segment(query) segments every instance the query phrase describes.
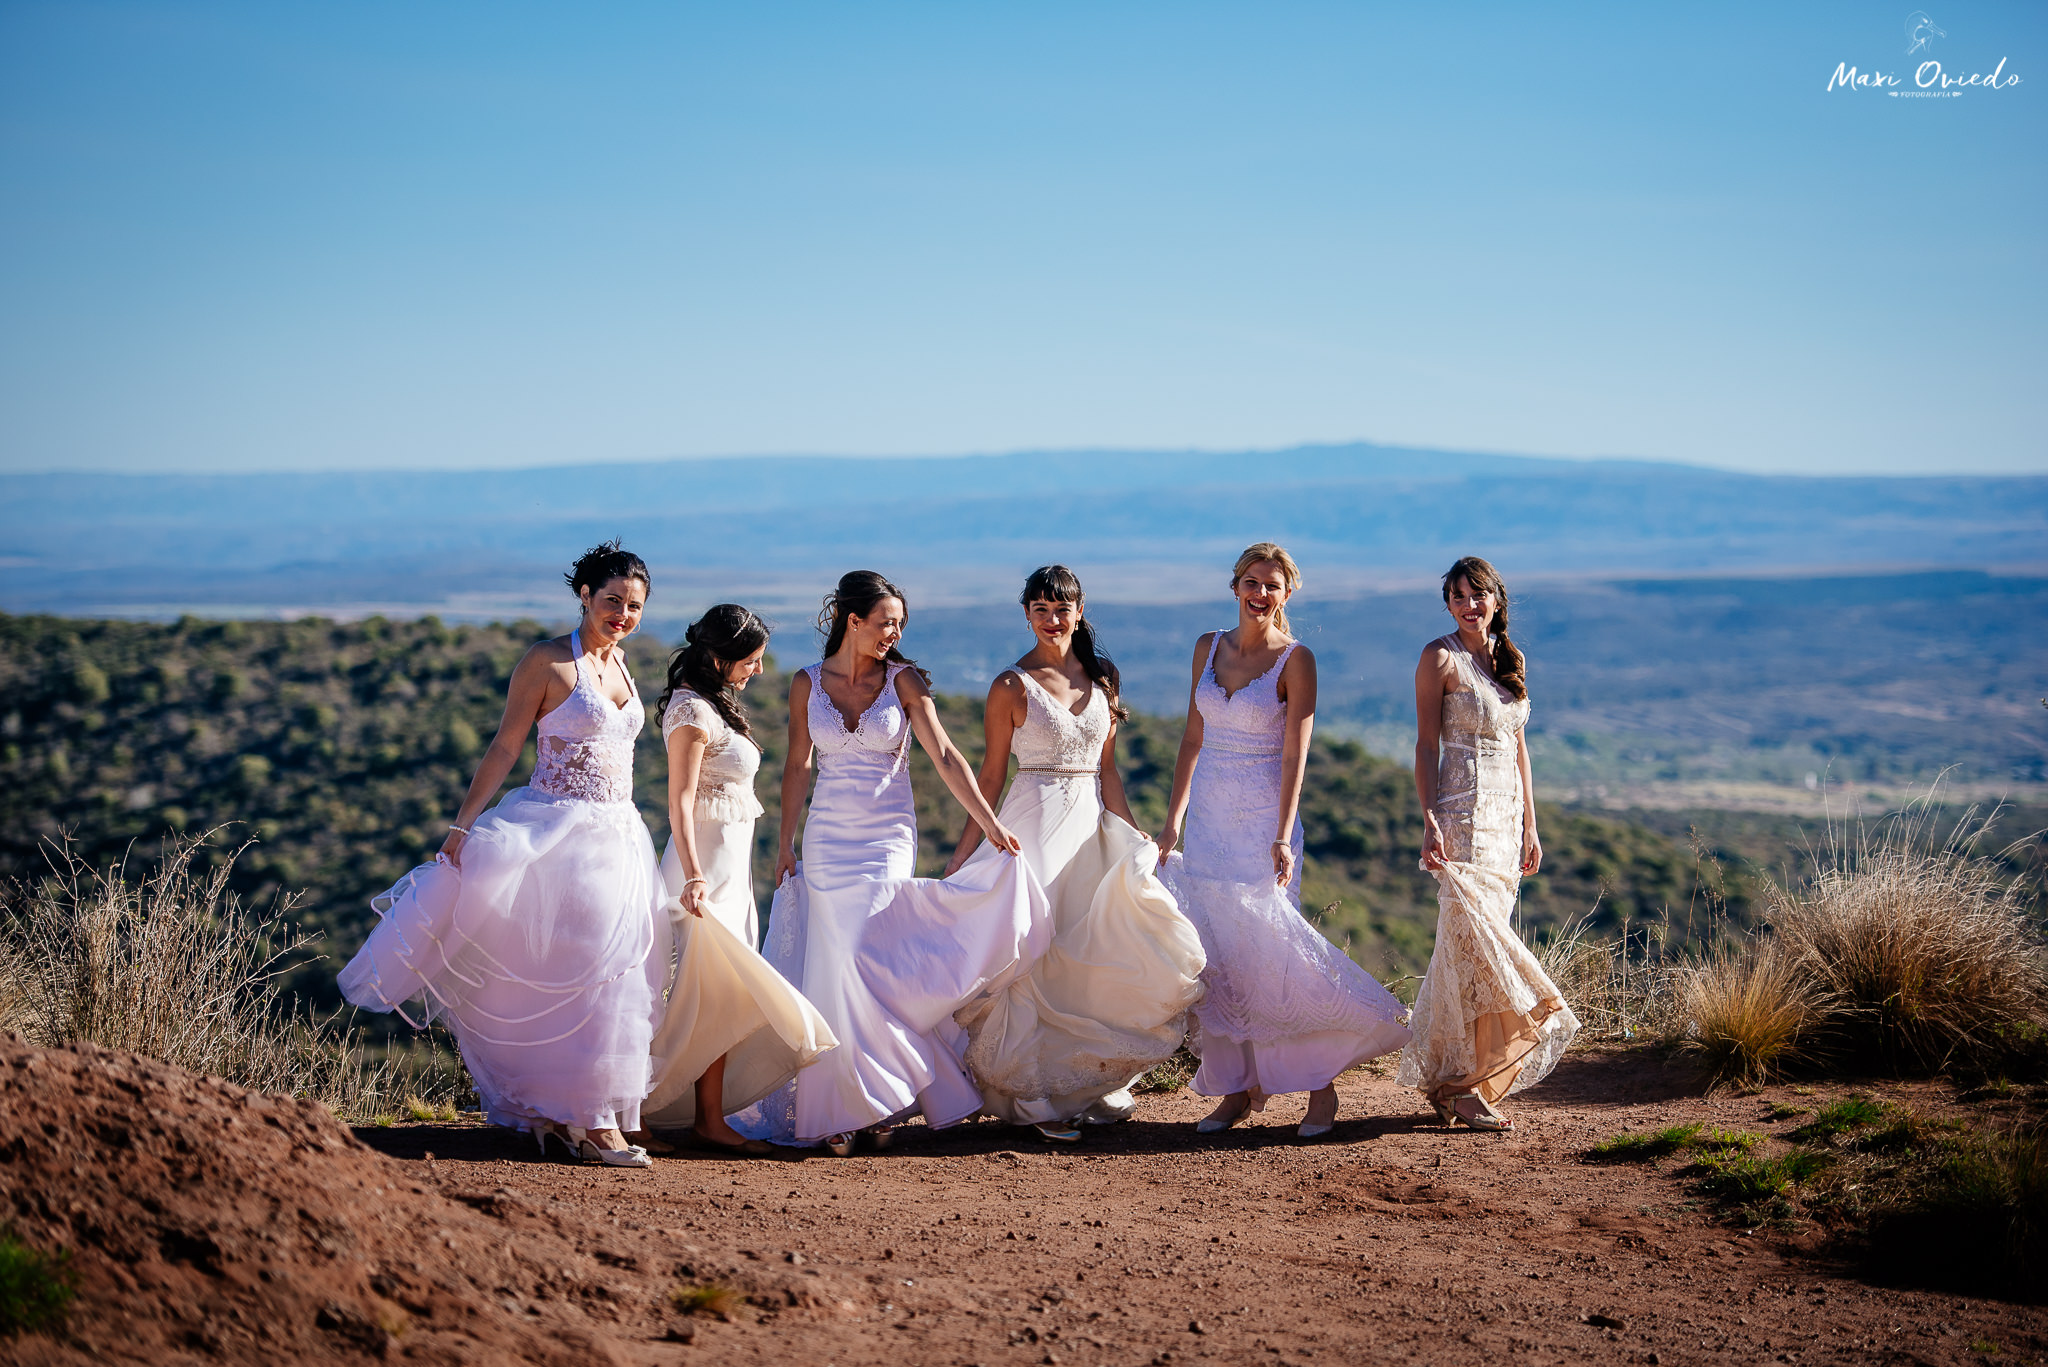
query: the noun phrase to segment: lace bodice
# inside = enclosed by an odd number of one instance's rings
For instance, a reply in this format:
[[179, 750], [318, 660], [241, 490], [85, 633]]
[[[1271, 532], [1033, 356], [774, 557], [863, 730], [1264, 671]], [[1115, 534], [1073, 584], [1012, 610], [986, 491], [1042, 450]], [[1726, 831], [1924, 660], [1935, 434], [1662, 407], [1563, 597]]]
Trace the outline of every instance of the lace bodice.
[[706, 736], [706, 746], [699, 771], [694, 808], [698, 819], [726, 822], [751, 821], [764, 814], [755, 787], [762, 752], [751, 740], [732, 729], [713, 704], [692, 690], [678, 689], [671, 697], [660, 724], [664, 741], [679, 727], [692, 726]]
[[1070, 772], [1077, 776], [1097, 774], [1112, 722], [1106, 693], [1099, 685], [1091, 686], [1088, 700], [1079, 715], [1058, 703], [1039, 682], [1023, 670], [1013, 670], [1022, 681], [1026, 698], [1026, 716], [1011, 742], [1022, 771]]
[[1436, 642], [1449, 651], [1463, 688], [1443, 696], [1435, 810], [1452, 859], [1481, 864], [1507, 874], [1519, 870], [1523, 800], [1517, 741], [1529, 717], [1529, 700], [1511, 698], [1478, 664], [1454, 633]]
[[896, 689], [897, 677], [908, 665], [888, 662], [883, 688], [850, 729], [822, 683], [822, 661], [805, 668], [811, 683], [807, 712], [811, 739], [822, 767], [869, 764], [899, 769], [906, 759], [911, 726]]
[[1214, 659], [1223, 631], [1213, 633], [1208, 658], [1194, 699], [1203, 723], [1203, 750], [1216, 749], [1246, 754], [1278, 756], [1282, 751], [1287, 709], [1278, 695], [1278, 682], [1285, 665], [1298, 643], [1290, 642], [1268, 670], [1230, 695], [1224, 692], [1214, 673]]
[[568, 698], [538, 721], [538, 756], [529, 787], [550, 796], [604, 803], [623, 803], [631, 801], [634, 742], [646, 718], [621, 650], [616, 654], [632, 695], [623, 706], [613, 703], [597, 686], [595, 672], [583, 650], [580, 633], [571, 634], [576, 682]]

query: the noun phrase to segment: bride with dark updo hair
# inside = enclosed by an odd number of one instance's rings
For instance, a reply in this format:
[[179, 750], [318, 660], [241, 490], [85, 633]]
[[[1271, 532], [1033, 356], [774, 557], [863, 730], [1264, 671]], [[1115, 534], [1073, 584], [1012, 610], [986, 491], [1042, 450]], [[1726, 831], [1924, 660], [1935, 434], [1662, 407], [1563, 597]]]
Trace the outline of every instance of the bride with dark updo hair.
[[757, 913], [751, 876], [755, 820], [764, 812], [754, 788], [762, 754], [739, 695], [762, 670], [770, 631], [757, 614], [737, 604], [720, 604], [691, 626], [670, 664], [667, 689], [656, 711], [668, 754], [670, 840], [660, 865], [677, 943], [677, 973], [653, 1046], [655, 1079], [642, 1114], [649, 1127], [689, 1127], [700, 1142], [717, 1149], [752, 1155], [768, 1154], [771, 1146], [736, 1133], [724, 1119], [770, 1094], [837, 1041], [821, 1016], [756, 950]]

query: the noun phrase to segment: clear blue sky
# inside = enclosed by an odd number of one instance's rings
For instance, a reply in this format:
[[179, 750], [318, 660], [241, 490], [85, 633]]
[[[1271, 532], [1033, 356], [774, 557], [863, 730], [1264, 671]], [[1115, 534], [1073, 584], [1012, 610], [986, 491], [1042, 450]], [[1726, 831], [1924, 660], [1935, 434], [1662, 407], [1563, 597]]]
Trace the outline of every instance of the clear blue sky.
[[[1776, 471], [2048, 471], [2048, 5], [1929, 3], [1945, 37], [1907, 57], [1907, 0], [1846, 4], [761, 4], [685, 5], [6, 3], [0, 3], [0, 470], [463, 467], [775, 452], [915, 454], [1102, 445], [1233, 448], [1351, 439], [1577, 456], [1629, 455]], [[1947, 100], [1824, 90], [1838, 61], [1910, 77], [1928, 54], [1959, 75], [1998, 65], [2024, 83]]]

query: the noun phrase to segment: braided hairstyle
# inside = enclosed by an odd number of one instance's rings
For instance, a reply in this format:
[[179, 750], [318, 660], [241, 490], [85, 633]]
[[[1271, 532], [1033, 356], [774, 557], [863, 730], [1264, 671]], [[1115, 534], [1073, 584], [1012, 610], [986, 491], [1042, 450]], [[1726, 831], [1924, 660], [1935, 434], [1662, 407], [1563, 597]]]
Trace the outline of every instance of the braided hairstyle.
[[759, 616], [743, 606], [728, 603], [712, 607], [685, 632], [685, 643], [673, 653], [668, 668], [666, 686], [654, 715], [664, 718], [670, 701], [678, 691], [688, 689], [706, 700], [735, 732], [752, 739], [751, 726], [738, 692], [727, 680], [727, 669], [767, 645], [771, 629]]
[[1499, 605], [1490, 627], [1493, 641], [1491, 667], [1495, 681], [1517, 700], [1527, 699], [1525, 656], [1509, 639], [1509, 612], [1510, 600], [1499, 572], [1487, 561], [1478, 557], [1469, 556], [1458, 559], [1442, 577], [1442, 594], [1447, 607], [1456, 581], [1463, 577], [1473, 590], [1493, 595]]
[[[1098, 649], [1093, 629], [1083, 612], [1073, 631], [1073, 648], [1090, 680], [1105, 691], [1113, 718], [1121, 722], [1129, 719], [1129, 711], [1120, 702], [1120, 674], [1114, 662]], [[1033, 601], [1069, 603], [1085, 608], [1085, 598], [1079, 578], [1065, 565], [1040, 566], [1027, 579], [1018, 601], [1028, 610]]]
[[612, 580], [620, 578], [638, 578], [651, 592], [651, 578], [646, 563], [638, 555], [623, 549], [619, 539], [614, 538], [586, 551], [564, 577], [572, 591], [578, 594], [586, 587], [594, 594]]
[[[1299, 567], [1285, 548], [1273, 542], [1260, 542], [1246, 548], [1237, 559], [1229, 586], [1234, 595], [1244, 575], [1252, 566], [1262, 561], [1271, 561], [1280, 568], [1283, 581], [1290, 596], [1300, 588], [1302, 577]], [[1275, 608], [1274, 623], [1284, 635], [1293, 636], [1284, 605]]]
[[[825, 597], [817, 622], [818, 632], [826, 637], [822, 658], [830, 659], [843, 644], [849, 616], [868, 617], [883, 600], [894, 597], [904, 604], [906, 621], [908, 613], [907, 599], [901, 590], [879, 573], [871, 570], [855, 570], [842, 576], [834, 590]], [[885, 659], [911, 667], [926, 684], [930, 683], [930, 674], [918, 666], [895, 646], [890, 646]]]

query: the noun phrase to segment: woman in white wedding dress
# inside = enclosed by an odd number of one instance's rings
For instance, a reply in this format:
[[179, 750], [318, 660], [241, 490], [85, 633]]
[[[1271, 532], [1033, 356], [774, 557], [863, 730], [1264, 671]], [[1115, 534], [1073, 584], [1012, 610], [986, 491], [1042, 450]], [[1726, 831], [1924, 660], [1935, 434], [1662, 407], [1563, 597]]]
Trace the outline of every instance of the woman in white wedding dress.
[[[939, 1032], [960, 1005], [1001, 983], [1042, 954], [1050, 937], [1050, 908], [1025, 863], [999, 858], [983, 869], [947, 882], [913, 877], [918, 829], [906, 763], [912, 736], [924, 746], [948, 787], [999, 849], [1014, 856], [1019, 842], [997, 819], [939, 720], [925, 676], [896, 649], [908, 619], [902, 592], [877, 573], [860, 570], [843, 576], [820, 617], [826, 656], [792, 680], [775, 895], [768, 934], [768, 959], [820, 1010], [839, 1044], [746, 1118], [743, 1133], [850, 1153], [855, 1132], [868, 1130], [886, 1144], [889, 1123], [919, 1110], [934, 1127], [955, 1123], [979, 1112], [981, 1098]], [[815, 767], [800, 863], [795, 831]]]
[[708, 1148], [746, 1155], [767, 1155], [772, 1146], [736, 1133], [724, 1118], [764, 1098], [836, 1043], [821, 1015], [757, 951], [757, 914], [751, 872], [755, 821], [763, 812], [754, 788], [761, 754], [738, 695], [761, 671], [770, 633], [760, 618], [743, 606], [722, 603], [691, 626], [670, 664], [667, 690], [657, 710], [669, 760], [670, 839], [660, 866], [676, 940], [676, 977], [651, 1047], [656, 1062], [642, 1119], [651, 1128], [687, 1128]]
[[1579, 1027], [1578, 1019], [1511, 925], [1521, 877], [1536, 872], [1541, 861], [1525, 732], [1529, 711], [1524, 658], [1508, 637], [1508, 599], [1498, 571], [1482, 558], [1458, 560], [1443, 578], [1443, 597], [1458, 628], [1425, 647], [1415, 676], [1418, 731], [1415, 775], [1426, 824], [1422, 865], [1439, 883], [1439, 917], [1434, 948], [1412, 1017], [1414, 1038], [1403, 1054], [1396, 1081], [1421, 1089], [1445, 1125], [1460, 1119], [1477, 1130], [1511, 1129], [1493, 1103], [1540, 1080], [1552, 1069]]
[[[1177, 1050], [1185, 1035], [1187, 1009], [1203, 995], [1201, 940], [1156, 875], [1157, 847], [1134, 823], [1115, 761], [1116, 725], [1128, 715], [1119, 700], [1115, 666], [1097, 651], [1078, 578], [1058, 564], [1032, 573], [1020, 598], [1038, 643], [991, 684], [986, 704], [981, 792], [993, 803], [1001, 795], [1013, 751], [1020, 767], [997, 816], [1021, 840], [1023, 856], [1051, 901], [1055, 933], [1046, 955], [1001, 990], [981, 997], [955, 1013], [968, 1038], [964, 1061], [982, 1094], [984, 1111], [1066, 1143], [1080, 1139], [1077, 1118], [1104, 1121], [1127, 1118], [1133, 1107], [1129, 1084]], [[979, 826], [967, 825], [947, 875], [1004, 858], [981, 842]]]
[[1335, 1078], [1352, 1066], [1401, 1047], [1409, 1037], [1398, 1001], [1303, 918], [1298, 903], [1303, 834], [1298, 812], [1316, 701], [1315, 658], [1290, 637], [1284, 606], [1300, 582], [1300, 571], [1283, 547], [1259, 542], [1240, 555], [1230, 582], [1239, 607], [1237, 627], [1204, 635], [1196, 644], [1187, 726], [1179, 751], [1161, 849], [1171, 851], [1185, 814], [1187, 853], [1166, 863], [1165, 881], [1200, 932], [1207, 959], [1207, 997], [1195, 1008], [1192, 1040], [1202, 1061], [1191, 1087], [1222, 1101], [1198, 1127], [1204, 1134], [1226, 1130], [1277, 1094], [1305, 1091], [1311, 1095], [1299, 1136], [1311, 1139], [1331, 1132], [1337, 1109]]
[[[646, 1150], [627, 1143], [622, 1131], [637, 1130], [650, 1075], [649, 1044], [669, 946], [650, 836], [632, 801], [633, 745], [646, 713], [626, 666], [623, 640], [638, 627], [650, 584], [645, 562], [611, 542], [588, 552], [567, 576], [582, 605], [582, 622], [569, 636], [536, 644], [514, 668], [503, 718], [435, 862], [415, 869], [371, 903], [383, 919], [338, 978], [343, 995], [354, 1005], [381, 1013], [423, 996], [426, 1020], [441, 1018], [454, 1035], [490, 1122], [533, 1132], [543, 1148], [559, 1137], [583, 1158], [623, 1167], [648, 1167]], [[530, 781], [484, 811], [537, 727], [538, 755]]]

